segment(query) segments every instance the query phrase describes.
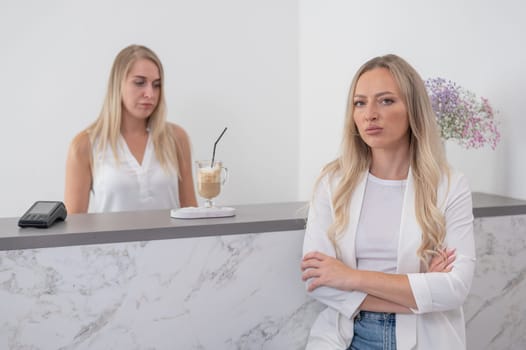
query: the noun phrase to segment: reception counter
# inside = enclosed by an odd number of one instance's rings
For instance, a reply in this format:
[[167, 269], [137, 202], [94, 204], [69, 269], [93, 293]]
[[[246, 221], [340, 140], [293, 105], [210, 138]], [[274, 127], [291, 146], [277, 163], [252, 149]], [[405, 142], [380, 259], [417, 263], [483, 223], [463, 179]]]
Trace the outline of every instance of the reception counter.
[[[303, 202], [235, 206], [238, 214], [233, 218], [184, 220], [170, 218], [168, 210], [103, 214], [72, 215], [48, 229], [17, 228], [17, 218], [0, 219], [0, 349], [303, 349], [312, 322], [323, 306], [306, 296], [299, 268], [307, 207]], [[468, 349], [501, 349], [526, 348], [525, 324], [526, 306], [522, 303], [526, 290], [526, 202], [474, 192], [475, 235], [478, 261], [472, 291], [465, 305]]]

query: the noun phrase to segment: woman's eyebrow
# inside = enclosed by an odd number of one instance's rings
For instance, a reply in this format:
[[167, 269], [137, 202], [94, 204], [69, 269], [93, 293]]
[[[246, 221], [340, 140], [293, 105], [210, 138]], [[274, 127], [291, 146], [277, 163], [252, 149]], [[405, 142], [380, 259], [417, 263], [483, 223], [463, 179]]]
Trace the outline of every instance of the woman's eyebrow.
[[[132, 78], [139, 78], [147, 80], [148, 78], [146, 76], [138, 75], [133, 75]], [[154, 79], [151, 81], [161, 81], [161, 80], [160, 76], [159, 78]]]
[[[390, 91], [383, 91], [378, 93], [377, 93], [373, 96], [375, 97], [379, 97], [385, 95], [393, 95], [394, 93]], [[367, 96], [359, 94], [355, 94], [354, 97], [355, 98], [367, 98]]]

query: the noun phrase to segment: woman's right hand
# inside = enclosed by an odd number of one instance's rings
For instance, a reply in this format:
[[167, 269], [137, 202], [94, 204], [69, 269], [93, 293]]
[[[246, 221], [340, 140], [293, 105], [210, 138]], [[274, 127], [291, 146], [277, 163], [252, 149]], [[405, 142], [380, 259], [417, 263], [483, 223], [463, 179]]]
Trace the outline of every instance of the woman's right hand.
[[453, 267], [453, 263], [456, 258], [456, 249], [450, 249], [444, 248], [437, 253], [432, 259], [428, 268], [428, 272], [450, 272]]

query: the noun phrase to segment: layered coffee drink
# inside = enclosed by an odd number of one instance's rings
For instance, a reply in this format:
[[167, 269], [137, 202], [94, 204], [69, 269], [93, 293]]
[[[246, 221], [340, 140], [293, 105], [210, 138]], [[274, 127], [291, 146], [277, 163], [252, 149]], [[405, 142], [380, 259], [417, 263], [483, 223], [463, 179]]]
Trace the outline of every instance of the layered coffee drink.
[[219, 163], [215, 163], [213, 168], [211, 167], [202, 167], [198, 169], [197, 179], [198, 191], [199, 195], [204, 198], [209, 199], [215, 198], [219, 195], [221, 188], [221, 167]]
[[196, 161], [197, 171], [197, 191], [200, 196], [205, 199], [204, 206], [208, 208], [214, 207], [213, 199], [219, 195], [221, 191], [221, 188], [225, 183], [228, 177], [228, 169], [222, 165], [221, 161], [212, 162], [208, 160]]

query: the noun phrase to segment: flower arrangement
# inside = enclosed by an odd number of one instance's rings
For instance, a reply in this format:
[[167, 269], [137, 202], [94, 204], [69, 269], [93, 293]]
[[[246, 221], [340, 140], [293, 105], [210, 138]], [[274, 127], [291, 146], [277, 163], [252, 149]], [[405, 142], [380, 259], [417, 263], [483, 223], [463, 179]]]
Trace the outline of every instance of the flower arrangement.
[[454, 139], [457, 143], [466, 148], [479, 148], [489, 144], [493, 150], [500, 140], [500, 133], [497, 128], [497, 124], [495, 120], [495, 112], [489, 103], [488, 99], [482, 97], [478, 97], [472, 92], [463, 88], [451, 81], [440, 78], [431, 78], [424, 81], [429, 94], [433, 110], [434, 110], [441, 133], [441, 137], [445, 140]]

